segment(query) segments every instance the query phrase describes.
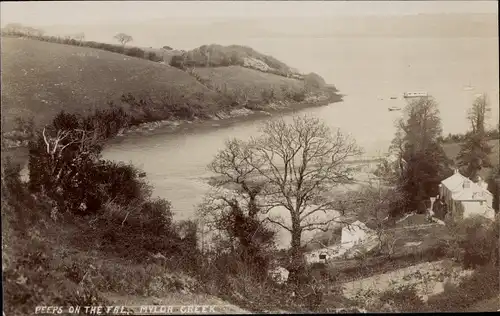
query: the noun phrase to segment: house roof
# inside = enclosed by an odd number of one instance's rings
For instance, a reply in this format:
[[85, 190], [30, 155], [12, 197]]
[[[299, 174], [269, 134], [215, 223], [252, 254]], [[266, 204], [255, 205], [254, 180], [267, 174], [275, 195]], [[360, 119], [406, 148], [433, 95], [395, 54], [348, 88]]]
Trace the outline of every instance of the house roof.
[[458, 172], [455, 172], [453, 175], [441, 181], [441, 184], [448, 189], [453, 192], [454, 191], [460, 190], [463, 188], [463, 184], [467, 178]]
[[[374, 230], [371, 228], [366, 224], [358, 220], [350, 219], [352, 220], [348, 221], [350, 224], [343, 227], [343, 229], [354, 230], [361, 229], [367, 231]], [[369, 225], [372, 226], [373, 228], [373, 225]]]
[[[452, 199], [459, 201], [482, 201], [486, 200], [486, 196], [492, 194], [483, 186], [475, 183], [466, 177], [461, 174], [457, 170], [453, 175], [441, 181], [441, 184], [452, 192]], [[464, 187], [465, 182], [469, 183], [469, 187]]]

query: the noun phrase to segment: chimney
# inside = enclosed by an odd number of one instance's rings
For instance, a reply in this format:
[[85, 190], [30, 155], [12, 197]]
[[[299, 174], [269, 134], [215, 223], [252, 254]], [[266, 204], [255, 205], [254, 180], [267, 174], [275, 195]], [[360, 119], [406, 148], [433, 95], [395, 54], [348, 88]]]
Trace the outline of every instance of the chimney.
[[463, 188], [469, 188], [470, 186], [470, 181], [469, 179], [465, 179], [463, 183]]

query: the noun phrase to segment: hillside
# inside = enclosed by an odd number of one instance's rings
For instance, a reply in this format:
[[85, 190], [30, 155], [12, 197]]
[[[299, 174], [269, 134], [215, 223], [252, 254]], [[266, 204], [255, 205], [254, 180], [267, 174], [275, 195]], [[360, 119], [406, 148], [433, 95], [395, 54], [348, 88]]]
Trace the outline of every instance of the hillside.
[[281, 76], [276, 76], [240, 66], [227, 66], [229, 67], [205, 68], [198, 68], [194, 71], [204, 80], [206, 80], [212, 84], [215, 89], [219, 89], [231, 91], [243, 90], [243, 91], [248, 93], [249, 98], [261, 98], [261, 91], [269, 90], [276, 91], [277, 94], [281, 94], [284, 90], [288, 90], [297, 92], [304, 88], [304, 83], [301, 81]]
[[[210, 76], [204, 80], [185, 71], [160, 63], [92, 48], [59, 44], [19, 38], [2, 38], [2, 108], [4, 132], [12, 129], [15, 117], [34, 117], [36, 126], [46, 124], [58, 111], [83, 112], [95, 108], [104, 108], [110, 101], [126, 106], [121, 100], [121, 95], [130, 94], [137, 99], [146, 99], [154, 111], [161, 112], [156, 118], [168, 120], [171, 108], [186, 107], [189, 114], [200, 117], [206, 116], [230, 107], [245, 107], [245, 104], [234, 102], [235, 96], [224, 90], [217, 90], [208, 80], [223, 78], [233, 87], [240, 88], [254, 86], [269, 90], [269, 87], [278, 87], [298, 93], [304, 90], [306, 82], [240, 67], [224, 67], [197, 69], [201, 76]], [[269, 100], [256, 93], [256, 102], [265, 105]], [[298, 101], [291, 97], [290, 101]]]
[[5, 127], [9, 129], [15, 116], [27, 117], [34, 116], [37, 124], [45, 124], [60, 110], [81, 112], [94, 107], [105, 107], [108, 101], [119, 101], [121, 94], [132, 93], [140, 97], [150, 96], [156, 98], [176, 90], [188, 101], [193, 95], [199, 95], [207, 105], [214, 105], [217, 95], [199, 83], [186, 73], [180, 70], [157, 63], [109, 52], [88, 48], [12, 38], [2, 38], [2, 113], [5, 117]]
[[298, 75], [297, 71], [282, 62], [271, 56], [262, 54], [247, 46], [235, 45], [224, 46], [215, 44], [204, 45], [189, 51], [184, 54], [183, 56], [185, 60], [184, 62], [186, 66], [218, 66], [239, 65], [255, 69], [266, 72], [278, 74], [284, 76]]

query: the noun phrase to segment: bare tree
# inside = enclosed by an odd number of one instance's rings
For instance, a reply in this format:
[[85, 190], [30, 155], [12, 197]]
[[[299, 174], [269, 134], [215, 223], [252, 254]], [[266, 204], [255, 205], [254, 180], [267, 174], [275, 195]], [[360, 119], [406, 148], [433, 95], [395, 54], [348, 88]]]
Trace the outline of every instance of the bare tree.
[[124, 33], [119, 33], [115, 35], [114, 38], [115, 39], [124, 46], [128, 43], [132, 41], [134, 41], [133, 40], [132, 36], [128, 35]]
[[486, 95], [482, 94], [481, 96], [477, 97], [472, 106], [467, 113], [467, 118], [471, 125], [471, 131], [466, 134], [464, 142], [461, 145], [461, 149], [457, 157], [458, 165], [464, 169], [463, 171], [467, 177], [475, 180], [478, 176], [479, 173], [483, 168], [492, 166], [489, 156], [492, 152], [492, 146], [488, 145], [485, 126], [485, 122], [491, 109], [488, 102]]
[[486, 94], [482, 94], [476, 98], [472, 106], [467, 113], [467, 118], [471, 124], [472, 133], [485, 133], [485, 122], [491, 110]]
[[402, 122], [398, 121], [396, 125], [396, 131], [394, 139], [393, 139], [389, 148], [389, 151], [397, 157], [397, 166], [396, 164], [397, 169], [396, 173], [399, 177], [401, 176], [404, 169], [405, 160], [403, 159], [405, 151], [404, 149], [405, 147], [405, 142], [403, 129], [401, 127]]
[[[334, 202], [325, 198], [326, 193], [334, 186], [350, 179], [350, 170], [344, 163], [348, 158], [359, 154], [360, 150], [352, 139], [338, 131], [334, 133], [319, 119], [306, 116], [295, 116], [290, 124], [281, 119], [269, 121], [262, 127], [262, 136], [251, 140], [245, 144], [241, 159], [234, 159], [226, 154], [235, 143], [230, 143], [215, 159], [216, 172], [228, 182], [238, 184], [251, 197], [250, 192], [255, 193], [254, 202], [259, 212], [267, 215], [266, 220], [288, 231], [292, 235], [291, 250], [291, 281], [302, 268], [301, 240], [304, 232], [329, 229], [332, 224], [342, 222], [342, 216], [333, 210]], [[270, 211], [277, 208], [283, 209], [288, 213], [289, 223], [283, 219], [270, 215]], [[251, 181], [252, 187], [247, 184]]]
[[[218, 153], [213, 161], [207, 167], [218, 176], [211, 179], [215, 189], [207, 194], [203, 203], [198, 207], [204, 225], [212, 232], [216, 231], [221, 234], [217, 236], [213, 235], [205, 236], [209, 239], [213, 237], [225, 237], [231, 246], [231, 251], [238, 249], [242, 251], [242, 259], [248, 263], [257, 261], [261, 264], [265, 262], [266, 251], [274, 246], [274, 233], [259, 217], [260, 209], [257, 202], [257, 196], [261, 193], [262, 184], [255, 180], [255, 168], [246, 162], [251, 159], [252, 152], [247, 142], [232, 139], [226, 142], [226, 147]], [[226, 190], [229, 185], [234, 191]]]
[[[52, 136], [46, 132], [46, 128], [43, 128], [42, 133], [43, 140], [46, 146], [46, 153], [49, 160], [48, 166], [50, 169], [49, 173], [56, 184], [61, 180], [65, 173], [70, 171], [69, 166], [89, 157], [93, 160], [97, 159], [94, 147], [102, 141], [98, 131], [87, 131], [82, 129], [68, 130], [57, 130], [56, 135]], [[73, 157], [73, 161], [65, 161], [65, 150], [71, 146], [76, 148], [78, 154]]]

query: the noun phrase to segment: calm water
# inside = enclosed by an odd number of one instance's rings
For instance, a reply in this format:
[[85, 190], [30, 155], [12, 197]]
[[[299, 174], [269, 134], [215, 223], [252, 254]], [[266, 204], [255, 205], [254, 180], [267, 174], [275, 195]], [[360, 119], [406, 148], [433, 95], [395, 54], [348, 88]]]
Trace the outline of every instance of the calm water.
[[[393, 121], [401, 114], [397, 112], [388, 112], [387, 108], [391, 106], [404, 106], [404, 100], [390, 100], [391, 95], [400, 97], [404, 91], [420, 90], [429, 92], [439, 101], [444, 133], [464, 132], [467, 128], [466, 111], [477, 93], [487, 92], [492, 105], [491, 123], [498, 122], [498, 39], [471, 38], [451, 39], [430, 39], [372, 38], [340, 39], [316, 38], [297, 41], [292, 39], [253, 39], [244, 42], [257, 50], [270, 54], [301, 70], [317, 72], [347, 95], [344, 102], [304, 111], [321, 118], [331, 127], [337, 127], [352, 135], [368, 154], [376, 154], [378, 150], [385, 151], [394, 133]], [[228, 137], [246, 138], [257, 133], [259, 122], [252, 121], [224, 128], [182, 133], [131, 137], [109, 147], [104, 152], [104, 158], [134, 163], [146, 171], [148, 179], [154, 187], [154, 194], [171, 200], [178, 219], [193, 217], [194, 206], [201, 201], [208, 187], [201, 179], [209, 175], [206, 166]], [[472, 92], [463, 89], [470, 84], [476, 88]]]

